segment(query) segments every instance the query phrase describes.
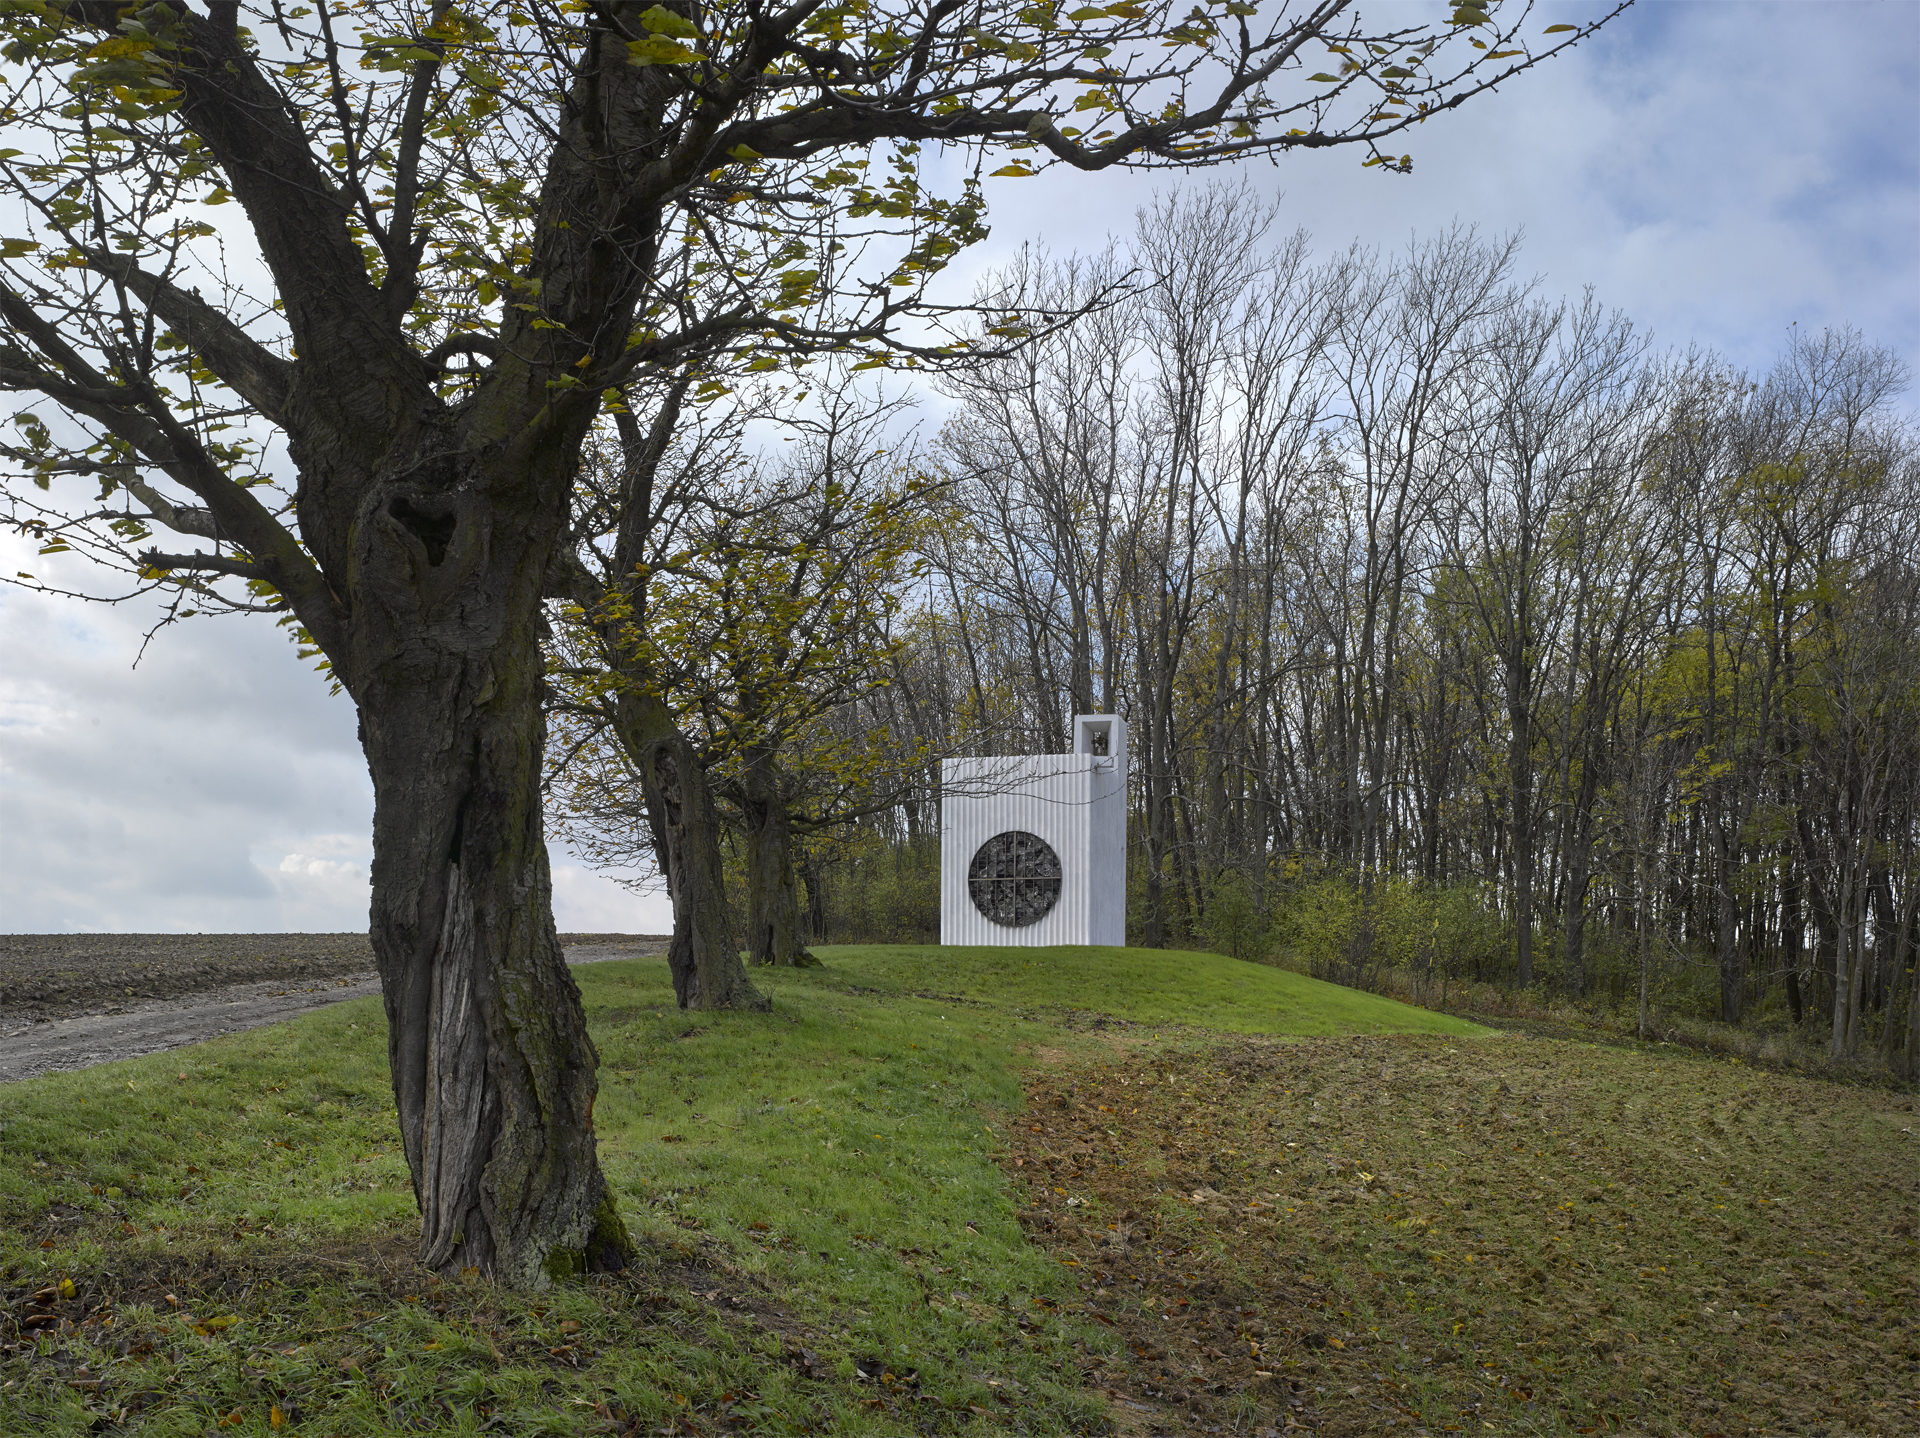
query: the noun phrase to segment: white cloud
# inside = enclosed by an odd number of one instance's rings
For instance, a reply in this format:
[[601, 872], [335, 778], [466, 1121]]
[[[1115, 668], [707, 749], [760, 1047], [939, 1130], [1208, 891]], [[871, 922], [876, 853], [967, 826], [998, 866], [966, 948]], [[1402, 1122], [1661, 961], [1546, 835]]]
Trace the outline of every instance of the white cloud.
[[634, 893], [603, 874], [565, 860], [556, 851], [551, 859], [555, 922], [560, 932], [668, 934], [672, 928], [671, 904], [663, 893]]
[[[1282, 196], [1282, 226], [1307, 228], [1322, 254], [1358, 240], [1391, 248], [1460, 219], [1492, 232], [1526, 231], [1521, 271], [1538, 274], [1549, 293], [1575, 294], [1587, 284], [1670, 347], [1699, 342], [1752, 369], [1769, 366], [1793, 322], [1811, 328], [1852, 323], [1920, 368], [1920, 26], [1920, 7], [1909, 3], [1761, 4], [1680, 2], [1640, 6], [1572, 53], [1410, 133], [1411, 176], [1360, 170], [1360, 154], [1338, 150], [1296, 154], [1238, 171], [1261, 192]], [[1024, 241], [1041, 241], [1057, 252], [1094, 248], [1132, 224], [1134, 210], [1160, 185], [1205, 182], [1200, 176], [1078, 174], [1055, 169], [1036, 180], [988, 180], [994, 241], [964, 260], [967, 283]]]
[[[155, 636], [135, 669], [152, 613], [140, 606], [94, 606], [0, 588], [0, 924], [13, 931], [268, 931], [363, 928], [367, 906], [364, 868], [355, 887], [343, 874], [296, 876], [283, 870], [288, 854], [350, 864], [365, 848], [372, 807], [349, 704], [333, 696], [271, 624], [229, 620], [174, 625]], [[0, 564], [76, 584], [99, 582], [72, 560], [50, 565], [15, 541], [0, 542]]]

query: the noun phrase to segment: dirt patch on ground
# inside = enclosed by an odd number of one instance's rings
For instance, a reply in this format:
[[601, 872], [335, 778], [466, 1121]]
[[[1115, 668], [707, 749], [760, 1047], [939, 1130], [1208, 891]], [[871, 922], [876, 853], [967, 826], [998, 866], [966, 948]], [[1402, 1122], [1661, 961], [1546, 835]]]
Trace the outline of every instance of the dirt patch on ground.
[[290, 1019], [335, 1002], [377, 994], [380, 986], [373, 974], [352, 974], [336, 978], [245, 983], [172, 999], [134, 1002], [107, 1012], [36, 1022], [0, 1022], [0, 1083], [134, 1057]]
[[250, 982], [314, 980], [372, 971], [373, 957], [365, 934], [167, 934], [0, 935], [0, 1020], [31, 1021], [98, 1013], [139, 1001], [169, 999]]
[[[45, 992], [59, 986], [68, 1014], [52, 1015], [43, 1007], [0, 1009], [0, 1083], [137, 1056], [285, 1020], [326, 1005], [380, 992], [364, 937], [348, 935], [107, 936], [113, 944], [99, 943], [100, 936], [0, 936], [14, 956], [39, 954], [46, 971], [29, 971], [21, 987]], [[571, 965], [654, 956], [664, 953], [668, 940], [660, 935], [567, 934], [560, 936]], [[119, 980], [143, 971], [148, 989], [173, 989], [173, 997], [141, 998]], [[327, 970], [318, 976], [300, 974], [302, 967]], [[350, 956], [360, 966], [335, 971]]]
[[1083, 1275], [1084, 1314], [1121, 1335], [1132, 1362], [1115, 1371], [1090, 1354], [1095, 1381], [1183, 1414], [1184, 1431], [1447, 1432], [1899, 1435], [1920, 1431], [1919, 1143], [1912, 1099], [1690, 1059], [1669, 1062], [1550, 1040], [1378, 1038], [1297, 1042], [1237, 1041], [1202, 1056], [1132, 1058], [1038, 1077], [1007, 1160], [1027, 1185], [1026, 1230]]
[[[139, 1003], [212, 992], [250, 983], [277, 984], [371, 974], [375, 963], [365, 933], [291, 934], [136, 934], [0, 935], [0, 1026], [116, 1011]], [[568, 948], [653, 950], [666, 941], [663, 935], [565, 934], [561, 940]]]

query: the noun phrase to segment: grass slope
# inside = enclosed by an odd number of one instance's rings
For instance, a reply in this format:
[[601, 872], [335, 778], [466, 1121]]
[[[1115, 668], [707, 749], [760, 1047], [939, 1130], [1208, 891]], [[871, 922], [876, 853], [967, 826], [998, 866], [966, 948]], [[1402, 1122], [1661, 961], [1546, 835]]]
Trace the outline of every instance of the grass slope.
[[820, 950], [847, 981], [891, 994], [952, 994], [1008, 1011], [1033, 1011], [1070, 1022], [1075, 1015], [1099, 1015], [1142, 1024], [1181, 1024], [1223, 1032], [1299, 1036], [1386, 1033], [1474, 1034], [1485, 1031], [1468, 1022], [1279, 969], [1197, 952], [1064, 946], [1025, 948], [906, 946], [851, 946]]
[[1031, 1177], [1029, 1232], [1091, 1277], [1082, 1300], [1126, 1338], [1133, 1391], [1184, 1410], [1188, 1432], [1288, 1412], [1325, 1437], [1419, 1432], [1908, 1435], [1920, 1432], [1920, 1263], [1913, 1225], [1920, 1203], [1920, 1151], [1910, 1099], [1697, 1059], [1506, 1036], [1468, 1045], [1407, 1038], [1228, 1041], [1202, 1053], [1123, 1054], [1032, 1076], [1028, 1122], [1014, 1128], [1012, 1162]]
[[[1127, 1228], [1122, 1205], [1151, 1210], [1154, 1223], [1180, 1221], [1188, 1173], [1139, 1159], [1139, 1192], [1104, 1194], [1068, 1174], [1101, 1144], [1177, 1134], [1233, 1164], [1259, 1115], [1237, 1109], [1205, 1140], [1182, 1128], [1194, 1103], [1233, 1103], [1254, 1077], [1180, 1078], [1217, 1069], [1222, 1044], [1264, 1046], [1276, 1065], [1318, 1050], [1277, 1039], [1349, 1046], [1362, 1067], [1396, 1044], [1471, 1085], [1505, 1044], [1461, 1021], [1216, 955], [1094, 949], [880, 948], [826, 950], [826, 969], [755, 975], [777, 1000], [772, 1015], [689, 1016], [673, 1009], [664, 964], [645, 960], [576, 970], [604, 1066], [597, 1120], [604, 1166], [647, 1256], [634, 1272], [527, 1297], [423, 1275], [408, 1262], [415, 1212], [394, 1136], [379, 1005], [367, 1000], [174, 1053], [0, 1087], [0, 1432], [274, 1433], [1035, 1433], [1103, 1432], [1143, 1403], [1156, 1431], [1197, 1431], [1224, 1419], [1276, 1427], [1325, 1403], [1307, 1374], [1269, 1392], [1195, 1347], [1196, 1392], [1176, 1399], [1112, 1313], [1082, 1243]], [[1034, 1149], [1075, 1102], [1050, 1084], [1106, 1069], [1175, 1078], [1123, 1123], [1093, 1103], [1058, 1153]], [[1331, 1275], [1356, 1262], [1338, 1225], [1298, 1234]], [[1287, 1291], [1260, 1322], [1326, 1327]], [[1238, 1239], [1172, 1230], [1178, 1252], [1230, 1253]], [[1409, 1088], [1416, 1109], [1452, 1090]], [[1823, 1160], [1844, 1186], [1846, 1155]]]
[[528, 1299], [424, 1278], [404, 1262], [414, 1205], [391, 1125], [381, 1010], [372, 1000], [342, 1005], [279, 1028], [0, 1090], [1, 1259], [15, 1326], [35, 1322], [8, 1356], [0, 1428], [82, 1433], [102, 1421], [156, 1434], [297, 1425], [331, 1432], [472, 1431], [485, 1422], [515, 1433], [764, 1427], [771, 1431], [1084, 1430], [1101, 1426], [1101, 1406], [1078, 1382], [1078, 1329], [1052, 1312], [1072, 1291], [1060, 1265], [1022, 1240], [1011, 1184], [996, 1162], [998, 1116], [1020, 1107], [1019, 1055], [1077, 1019], [1121, 1023], [1182, 1018], [1254, 1033], [1324, 1032], [1327, 1025], [1465, 1031], [1459, 1022], [1216, 956], [1095, 950], [868, 949], [827, 951], [827, 969], [761, 975], [778, 1002], [773, 1015], [688, 1016], [675, 1010], [661, 963], [603, 964], [577, 971], [604, 1067], [597, 1122], [604, 1165], [651, 1257], [637, 1274]]

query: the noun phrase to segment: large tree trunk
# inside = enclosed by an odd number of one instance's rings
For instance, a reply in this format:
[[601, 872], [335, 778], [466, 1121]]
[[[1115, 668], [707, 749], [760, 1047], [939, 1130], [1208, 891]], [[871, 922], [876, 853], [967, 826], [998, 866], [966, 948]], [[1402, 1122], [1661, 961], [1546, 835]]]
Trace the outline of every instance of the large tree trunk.
[[816, 858], [801, 857], [797, 866], [807, 894], [806, 914], [808, 935], [813, 941], [825, 942], [827, 938], [827, 915], [825, 885], [825, 866]]
[[794, 873], [791, 817], [773, 753], [758, 750], [747, 756], [743, 781], [747, 842], [748, 957], [753, 963], [805, 967], [820, 964], [801, 938], [799, 905]]
[[592, 1121], [597, 1055], [553, 926], [541, 804], [543, 669], [538, 637], [540, 577], [547, 558], [537, 517], [490, 516], [455, 489], [432, 496], [389, 492], [358, 528], [353, 689], [375, 794], [371, 934], [389, 1022], [389, 1053], [402, 1139], [422, 1216], [422, 1262], [441, 1273], [474, 1269], [517, 1286], [539, 1286], [565, 1273], [621, 1267], [633, 1251], [597, 1162]]
[[659, 699], [631, 691], [619, 697], [615, 725], [624, 750], [640, 776], [657, 850], [661, 854], [675, 919], [668, 957], [670, 972], [680, 1007], [694, 1009], [768, 1009], [770, 1004], [745, 975], [732, 910], [726, 899], [719, 843], [720, 825], [703, 764]]

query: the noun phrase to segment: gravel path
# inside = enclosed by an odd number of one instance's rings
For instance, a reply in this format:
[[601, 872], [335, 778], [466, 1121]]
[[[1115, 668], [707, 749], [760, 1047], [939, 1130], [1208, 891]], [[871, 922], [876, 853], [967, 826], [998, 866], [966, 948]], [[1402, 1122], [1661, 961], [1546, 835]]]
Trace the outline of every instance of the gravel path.
[[[0, 1011], [0, 1083], [147, 1054], [285, 1020], [335, 1002], [379, 993], [375, 974], [365, 970], [326, 977], [293, 979], [275, 978], [222, 984], [219, 988], [168, 998], [129, 1002], [105, 1012], [36, 1021], [21, 1012]], [[647, 936], [593, 936], [566, 947], [570, 965], [665, 954], [665, 940]]]

